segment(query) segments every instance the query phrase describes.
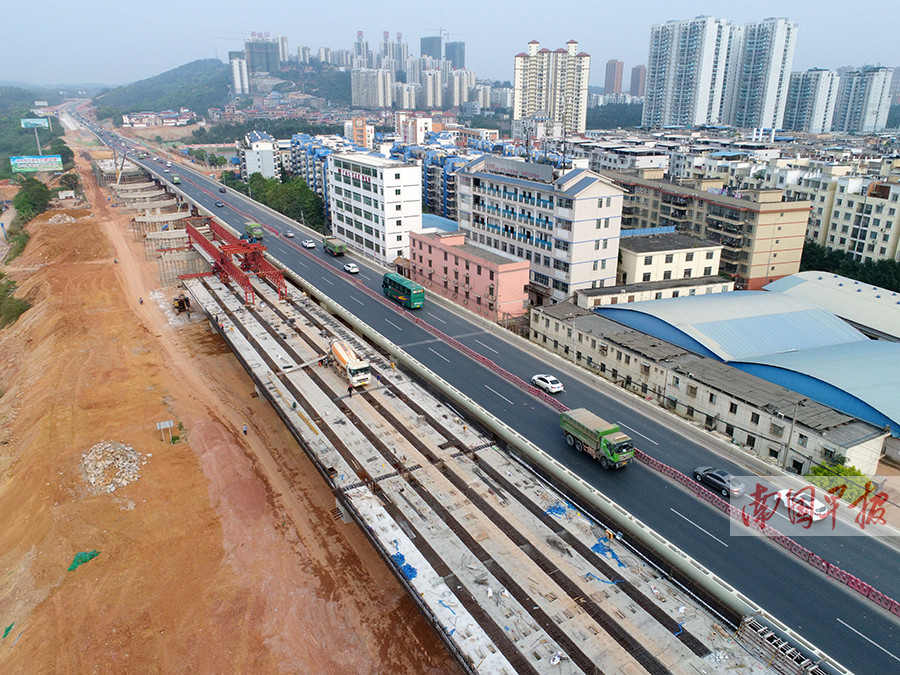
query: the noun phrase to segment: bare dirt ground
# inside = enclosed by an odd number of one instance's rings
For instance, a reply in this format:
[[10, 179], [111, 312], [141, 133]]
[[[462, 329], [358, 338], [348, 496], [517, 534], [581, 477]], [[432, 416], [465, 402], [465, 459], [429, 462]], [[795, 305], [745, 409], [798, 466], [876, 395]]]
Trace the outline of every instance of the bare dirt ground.
[[[218, 337], [199, 321], [173, 317], [167, 306], [175, 290], [158, 287], [155, 261], [148, 261], [127, 227], [127, 217], [111, 209], [79, 157], [79, 168], [94, 210], [68, 211], [74, 223], [51, 224], [52, 211], [29, 225], [32, 238], [24, 254], [6, 269], [33, 307], [0, 337], [0, 673], [166, 672], [233, 673], [460, 673], [444, 646], [356, 527], [333, 520], [334, 497], [267, 404], [254, 397], [252, 382]], [[103, 440], [125, 443], [141, 454], [140, 478], [110, 493], [93, 494], [78, 469], [83, 454]], [[179, 443], [163, 443], [155, 423], [174, 420]], [[76, 552], [96, 550], [101, 554], [73, 571], [66, 571]]]

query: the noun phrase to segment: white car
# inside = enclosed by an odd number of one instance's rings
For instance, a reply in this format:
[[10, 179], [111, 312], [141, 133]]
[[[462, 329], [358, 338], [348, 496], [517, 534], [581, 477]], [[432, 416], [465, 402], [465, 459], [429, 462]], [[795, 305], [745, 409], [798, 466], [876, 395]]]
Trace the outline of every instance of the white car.
[[348, 273], [353, 274], [359, 273], [360, 269], [356, 264], [351, 262], [344, 265], [343, 267], [344, 271]]
[[532, 377], [531, 380], [532, 385], [541, 389], [548, 393], [557, 393], [565, 391], [563, 385], [555, 376], [548, 374], [537, 374]]
[[304, 248], [312, 249], [315, 248], [315, 244], [314, 240], [308, 239], [304, 240], [302, 244]]
[[283, 235], [287, 238], [294, 238], [295, 234], [291, 231], [286, 231]]
[[779, 504], [783, 504], [787, 509], [804, 518], [809, 517], [813, 522], [824, 519], [828, 515], [829, 511], [828, 506], [811, 496], [809, 492], [805, 490], [801, 491], [786, 489], [782, 489], [776, 493]]

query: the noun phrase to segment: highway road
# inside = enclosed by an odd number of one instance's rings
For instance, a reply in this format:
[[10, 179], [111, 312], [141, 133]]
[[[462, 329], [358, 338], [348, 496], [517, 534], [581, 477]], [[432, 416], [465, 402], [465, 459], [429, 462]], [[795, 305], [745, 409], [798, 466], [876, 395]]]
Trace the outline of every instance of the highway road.
[[[358, 281], [379, 293], [382, 270], [357, 257], [332, 258], [323, 253], [319, 236], [314, 236], [237, 195], [218, 193], [219, 185], [202, 174], [179, 166], [177, 171], [184, 181], [178, 186], [185, 195], [240, 232], [245, 220], [255, 220], [280, 231], [296, 230], [296, 239], [267, 236], [264, 242], [272, 254], [396, 344], [623, 507], [804, 637], [856, 672], [900, 672], [900, 621], [758, 536], [730, 536], [729, 518], [676, 484], [638, 463], [616, 473], [604, 472], [596, 462], [566, 446], [558, 426], [558, 413], [545, 403], [457, 351], [398, 312], [394, 312], [356, 287]], [[554, 371], [567, 385], [559, 399], [571, 407], [586, 407], [623, 424], [643, 451], [688, 474], [698, 465], [720, 466], [740, 475], [747, 471], [667, 424], [660, 415], [646, 413], [644, 405], [611, 395], [570, 370], [548, 365], [537, 350], [524, 350], [503, 339], [498, 329], [490, 329], [432, 300], [417, 313], [420, 318], [527, 381], [536, 372]], [[900, 598], [900, 580], [897, 575], [900, 553], [875, 538], [836, 535], [804, 537], [798, 543], [895, 598]], [[153, 158], [140, 162], [168, 183], [172, 179]], [[361, 274], [349, 276], [339, 269], [349, 258], [361, 265]], [[769, 523], [791, 535], [790, 524], [777, 518]], [[311, 250], [300, 248], [303, 238], [314, 238], [318, 247]], [[223, 209], [213, 206], [219, 199], [227, 204]], [[748, 502], [743, 497], [734, 502], [738, 507]]]

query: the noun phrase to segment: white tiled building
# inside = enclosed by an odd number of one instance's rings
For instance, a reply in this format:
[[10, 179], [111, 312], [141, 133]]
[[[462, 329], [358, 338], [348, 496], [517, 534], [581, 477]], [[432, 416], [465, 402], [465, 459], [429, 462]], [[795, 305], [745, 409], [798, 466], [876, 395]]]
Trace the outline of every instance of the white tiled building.
[[791, 73], [789, 90], [783, 126], [787, 129], [815, 134], [826, 133], [831, 130], [838, 89], [839, 78], [837, 72], [823, 69], [813, 69], [802, 72]]
[[416, 164], [397, 161], [370, 154], [335, 154], [328, 160], [328, 189], [332, 234], [360, 253], [387, 264], [392, 263], [396, 258], [409, 256], [409, 232], [422, 230], [421, 204], [422, 186], [421, 168]]
[[585, 169], [575, 169], [558, 177], [551, 166], [485, 156], [468, 163], [457, 175], [459, 202], [459, 224], [470, 244], [531, 263], [529, 294], [535, 304], [565, 300], [581, 289], [615, 285], [623, 191], [609, 180]]
[[570, 40], [565, 47], [554, 51], [540, 48], [540, 43], [536, 41], [529, 42], [528, 51], [515, 56], [514, 95], [514, 120], [526, 119], [542, 114], [557, 122], [563, 123], [567, 133], [582, 133], [586, 127], [586, 115], [588, 99], [588, 83], [590, 68], [590, 55], [578, 51], [578, 41]]
[[361, 68], [351, 70], [351, 98], [353, 107], [369, 109], [376, 108], [391, 108], [393, 101], [393, 74], [390, 70]]

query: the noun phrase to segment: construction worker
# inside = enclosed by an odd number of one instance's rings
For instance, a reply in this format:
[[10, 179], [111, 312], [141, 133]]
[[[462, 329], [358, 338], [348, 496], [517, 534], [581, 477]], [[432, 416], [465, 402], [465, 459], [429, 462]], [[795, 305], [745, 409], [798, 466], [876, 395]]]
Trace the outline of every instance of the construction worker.
[[140, 297], [139, 300], [139, 304], [142, 305], [143, 303], [144, 302], [142, 297]]
[[353, 392], [353, 388], [352, 385], [349, 385], [348, 388], [348, 397], [352, 397]]
[[248, 433], [248, 428], [246, 424], [244, 424], [243, 427], [243, 433], [246, 437]]

